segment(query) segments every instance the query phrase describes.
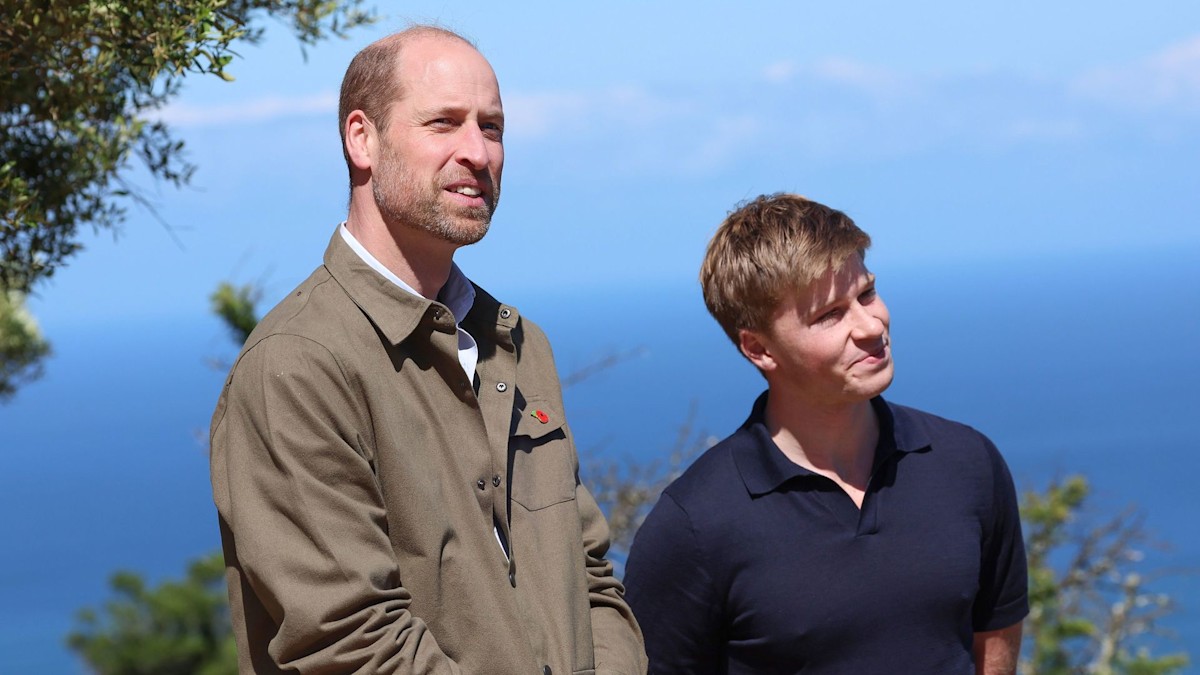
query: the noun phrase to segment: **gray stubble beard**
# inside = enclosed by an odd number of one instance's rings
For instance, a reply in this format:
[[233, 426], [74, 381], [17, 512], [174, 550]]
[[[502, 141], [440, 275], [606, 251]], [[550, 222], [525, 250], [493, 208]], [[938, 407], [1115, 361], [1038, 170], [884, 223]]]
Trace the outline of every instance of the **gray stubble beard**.
[[[442, 240], [460, 246], [472, 245], [482, 239], [490, 227], [491, 217], [499, 198], [499, 185], [494, 185], [490, 201], [479, 207], [448, 207], [438, 202], [438, 191], [431, 186], [432, 195], [427, 197], [407, 171], [397, 156], [391, 155], [388, 162], [389, 168], [380, 176], [378, 170], [372, 181], [372, 194], [377, 207], [387, 223], [396, 224], [430, 233]], [[451, 208], [458, 212], [450, 213]]]

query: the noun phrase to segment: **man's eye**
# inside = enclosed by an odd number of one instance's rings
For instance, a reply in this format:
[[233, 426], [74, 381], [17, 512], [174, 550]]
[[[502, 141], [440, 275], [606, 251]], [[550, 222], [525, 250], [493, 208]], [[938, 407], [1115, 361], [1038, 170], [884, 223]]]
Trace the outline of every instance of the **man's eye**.
[[498, 141], [502, 140], [503, 136], [503, 129], [499, 124], [491, 123], [486, 123], [481, 126], [481, 129], [484, 135], [491, 140]]
[[826, 324], [835, 322], [842, 317], [843, 310], [839, 308], [840, 309], [834, 309], [827, 312], [818, 317], [817, 322]]
[[871, 287], [862, 293], [859, 297], [859, 301], [864, 304], [868, 303], [872, 301], [877, 297], [877, 293], [875, 288]]

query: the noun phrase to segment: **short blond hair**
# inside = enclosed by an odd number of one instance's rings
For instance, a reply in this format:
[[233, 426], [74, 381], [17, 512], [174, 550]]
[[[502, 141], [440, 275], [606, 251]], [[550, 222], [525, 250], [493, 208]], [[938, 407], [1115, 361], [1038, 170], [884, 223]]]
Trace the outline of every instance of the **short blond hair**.
[[851, 255], [864, 256], [872, 241], [846, 214], [795, 194], [778, 193], [761, 196], [738, 205], [721, 224], [709, 244], [699, 273], [705, 305], [735, 345], [739, 345], [739, 329], [765, 332], [774, 313], [788, 294], [798, 292], [831, 269], [838, 270]]

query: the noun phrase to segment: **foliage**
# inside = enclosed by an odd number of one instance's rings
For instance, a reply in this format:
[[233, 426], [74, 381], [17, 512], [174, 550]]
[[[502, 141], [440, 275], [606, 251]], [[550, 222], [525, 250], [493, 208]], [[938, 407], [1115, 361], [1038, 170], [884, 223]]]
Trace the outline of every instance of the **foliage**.
[[1156, 675], [1180, 672], [1189, 663], [1186, 653], [1152, 656], [1147, 638], [1156, 634], [1156, 622], [1174, 609], [1170, 597], [1147, 588], [1153, 578], [1137, 570], [1146, 538], [1140, 516], [1127, 510], [1097, 525], [1083, 525], [1078, 521], [1090, 489], [1086, 480], [1079, 475], [1051, 483], [1043, 493], [1025, 493], [1021, 507], [1029, 565], [1031, 613], [1025, 624], [1026, 645], [1020, 671], [1023, 675], [1063, 675], [1079, 673], [1102, 675]]
[[235, 343], [240, 346], [244, 343], [259, 321], [257, 306], [262, 294], [261, 288], [254, 284], [236, 286], [227, 281], [221, 282], [210, 298], [212, 310], [227, 326]]
[[80, 227], [110, 228], [125, 219], [128, 200], [150, 207], [150, 201], [127, 179], [132, 157], [142, 160], [153, 179], [177, 186], [187, 184], [195, 168], [184, 156], [183, 145], [156, 115], [178, 92], [185, 75], [214, 75], [227, 80], [236, 44], [258, 42], [264, 29], [255, 23], [262, 15], [286, 20], [303, 45], [312, 44], [329, 35], [342, 36], [351, 28], [374, 20], [360, 9], [362, 0], [188, 0], [179, 4], [145, 0], [49, 0], [32, 4], [21, 0], [0, 0], [0, 130], [0, 288], [26, 291], [40, 279], [49, 276], [80, 248], [78, 234]]
[[140, 576], [130, 572], [119, 572], [112, 577], [111, 584], [116, 597], [105, 604], [102, 616], [91, 608], [79, 612], [79, 629], [68, 637], [68, 645], [81, 655], [96, 672], [108, 675], [218, 675], [238, 673], [236, 647], [230, 623], [224, 578], [224, 561], [219, 551], [190, 563], [186, 577], [181, 581], [168, 581], [149, 589]]
[[50, 347], [42, 337], [36, 322], [24, 306], [24, 295], [16, 290], [6, 292], [0, 291], [0, 402], [7, 400], [15, 393], [17, 386], [40, 376], [42, 359], [50, 353]]
[[[610, 554], [619, 567], [623, 564], [638, 529], [664, 489], [681, 474], [696, 456], [715, 443], [715, 439], [695, 429], [696, 408], [693, 404], [685, 421], [678, 429], [675, 441], [664, 462], [656, 461], [641, 462], [628, 458], [606, 458], [595, 455], [588, 461], [581, 477], [605, 514], [609, 525], [611, 545]], [[572, 382], [570, 374], [563, 382]]]

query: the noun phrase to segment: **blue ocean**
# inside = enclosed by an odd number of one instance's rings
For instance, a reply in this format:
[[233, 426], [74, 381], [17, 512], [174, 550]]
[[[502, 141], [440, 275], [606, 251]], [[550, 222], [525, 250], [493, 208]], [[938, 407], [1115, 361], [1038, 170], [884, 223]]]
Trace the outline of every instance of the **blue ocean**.
[[[1193, 429], [1199, 404], [1200, 303], [1188, 294], [1200, 284], [1200, 251], [1164, 251], [927, 266], [874, 262], [881, 294], [891, 309], [896, 378], [888, 398], [971, 424], [991, 437], [1005, 454], [1020, 490], [1039, 489], [1056, 477], [1082, 472], [1095, 487], [1085, 519], [1101, 520], [1131, 506], [1144, 514], [1146, 529], [1166, 548], [1146, 547], [1142, 570], [1177, 571], [1155, 580], [1151, 587], [1172, 594], [1180, 606], [1163, 624], [1177, 635], [1163, 644], [1200, 655], [1200, 544], [1196, 524], [1200, 503], [1193, 486], [1200, 447]], [[182, 574], [186, 562], [220, 545], [209, 487], [204, 437], [223, 375], [211, 363], [230, 359], [234, 352], [217, 320], [201, 315], [186, 319], [45, 324], [56, 351], [43, 377], [0, 408], [0, 541], [0, 673], [79, 673], [85, 669], [63, 642], [80, 607], [99, 607], [109, 596], [107, 580], [118, 569], [135, 570], [156, 581]], [[695, 438], [720, 438], [740, 424], [763, 383], [706, 314], [694, 284], [647, 288], [617, 281], [608, 289], [504, 297], [549, 333], [561, 373], [581, 373], [607, 358], [615, 362], [566, 389], [567, 410], [583, 455], [640, 462], [665, 459], [685, 421]]]

